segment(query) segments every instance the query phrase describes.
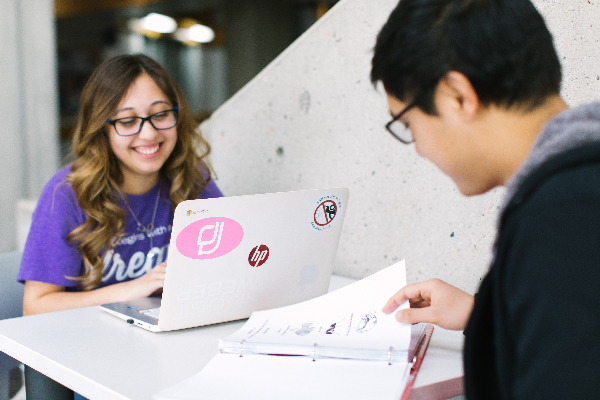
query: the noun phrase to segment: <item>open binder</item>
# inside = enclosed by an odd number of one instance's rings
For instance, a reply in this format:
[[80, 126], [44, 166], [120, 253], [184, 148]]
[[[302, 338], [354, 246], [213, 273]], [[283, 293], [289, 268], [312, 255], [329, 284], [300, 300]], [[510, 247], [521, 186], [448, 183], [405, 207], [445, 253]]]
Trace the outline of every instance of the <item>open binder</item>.
[[288, 343], [265, 343], [242, 340], [238, 342], [229, 338], [219, 340], [219, 354], [235, 354], [241, 357], [251, 355], [294, 356], [310, 357], [314, 362], [318, 359], [344, 359], [379, 362], [385, 362], [389, 364], [408, 361], [414, 363], [424, 344], [428, 344], [428, 333], [430, 338], [433, 329], [431, 325], [418, 324], [411, 327], [411, 341], [408, 349], [394, 349], [393, 345], [388, 348], [374, 349], [356, 348], [332, 346], [322, 346], [315, 342], [312, 346], [306, 346]]
[[405, 387], [402, 395], [401, 400], [408, 400], [413, 386], [422, 363], [426, 353], [434, 328], [430, 323], [425, 326], [425, 331], [421, 341], [416, 344], [415, 348], [415, 352], [412, 359], [412, 365], [410, 371], [410, 376], [407, 383]]
[[433, 330], [432, 326], [402, 324], [395, 321], [394, 314], [383, 314], [380, 310], [388, 299], [406, 283], [404, 260], [360, 281], [317, 298], [287, 307], [255, 312], [237, 332], [219, 341], [219, 352], [201, 371], [184, 381], [155, 395], [155, 399], [165, 400], [236, 399], [329, 399], [333, 398], [356, 399], [374, 398], [396, 400], [407, 399], [426, 351]]

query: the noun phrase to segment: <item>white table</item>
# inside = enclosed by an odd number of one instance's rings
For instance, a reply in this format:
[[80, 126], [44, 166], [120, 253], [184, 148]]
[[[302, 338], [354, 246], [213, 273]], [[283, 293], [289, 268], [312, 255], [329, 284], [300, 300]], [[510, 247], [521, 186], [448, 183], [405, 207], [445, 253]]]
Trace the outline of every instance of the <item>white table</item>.
[[[216, 353], [218, 340], [231, 334], [242, 326], [245, 321], [239, 321], [177, 331], [158, 333], [153, 333], [131, 325], [95, 307], [83, 308], [0, 321], [0, 350], [88, 398], [93, 399], [152, 399], [152, 395], [189, 377], [202, 369]], [[446, 398], [462, 394], [462, 333], [446, 331], [436, 327], [428, 350], [411, 395], [411, 400], [423, 399]], [[334, 276], [329, 288], [333, 290], [351, 283], [352, 279]]]

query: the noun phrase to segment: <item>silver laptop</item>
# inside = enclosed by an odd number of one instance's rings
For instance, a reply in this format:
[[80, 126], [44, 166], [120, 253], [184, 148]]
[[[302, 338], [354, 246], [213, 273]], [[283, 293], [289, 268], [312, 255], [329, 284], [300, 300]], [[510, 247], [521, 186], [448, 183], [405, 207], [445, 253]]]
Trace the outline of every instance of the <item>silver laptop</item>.
[[188, 328], [246, 318], [254, 311], [284, 306], [307, 300], [326, 293], [333, 268], [349, 194], [346, 188], [327, 189], [183, 201], [175, 210], [167, 262], [167, 267], [162, 299], [154, 297], [102, 305], [102, 309], [125, 320], [129, 323], [156, 332]]

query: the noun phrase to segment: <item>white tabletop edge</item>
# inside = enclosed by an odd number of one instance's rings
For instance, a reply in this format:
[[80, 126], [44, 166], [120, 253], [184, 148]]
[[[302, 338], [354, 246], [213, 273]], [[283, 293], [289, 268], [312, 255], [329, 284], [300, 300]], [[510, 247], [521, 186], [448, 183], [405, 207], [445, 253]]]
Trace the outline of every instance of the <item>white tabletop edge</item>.
[[[223, 332], [229, 334], [240, 328], [244, 320], [215, 327], [186, 330], [188, 333], [152, 333], [136, 327], [124, 326], [124, 322], [99, 310], [98, 306], [72, 310], [43, 315], [0, 321], [0, 350], [54, 379], [84, 396], [95, 399], [116, 399], [120, 400], [137, 399], [151, 399], [152, 395], [198, 371], [210, 359], [213, 346], [216, 355], [216, 338], [223, 337]], [[41, 348], [39, 340], [31, 340], [36, 337], [30, 330], [55, 319], [64, 322], [73, 318], [77, 319], [79, 325], [91, 324], [94, 329], [102, 330], [106, 337], [107, 332], [114, 332], [115, 326], [119, 327], [115, 348], [105, 350], [109, 352], [117, 352], [132, 338], [139, 341], [138, 345], [150, 350], [141, 356], [126, 346], [121, 354], [115, 353], [114, 357], [105, 357], [104, 362], [129, 363], [133, 353], [141, 364], [175, 348], [173, 341], [163, 339], [173, 335], [186, 344], [197, 343], [192, 350], [193, 356], [198, 356], [197, 363], [190, 362], [190, 355], [182, 364], [186, 370], [168, 378], [162, 376], [169, 366], [156, 366], [154, 374], [147, 377], [148, 384], [138, 390], [140, 379], [136, 383], [122, 382], [127, 378], [120, 377], [121, 381], [109, 383], [105, 373], [100, 373], [100, 379], [94, 380], [94, 375], [87, 371], [81, 374], [81, 369], [88, 366], [84, 361], [73, 363], [74, 355], [53, 354], [57, 361], [35, 349]], [[462, 377], [462, 332], [452, 332], [435, 327], [430, 346], [414, 386], [415, 389], [438, 382]], [[70, 327], [60, 329], [49, 326], [55, 336], [51, 338], [57, 343], [62, 343], [56, 335], [70, 334], [74, 337], [82, 336], [80, 349], [95, 341], [84, 336], [89, 332], [82, 328], [78, 335], [74, 335]], [[330, 292], [351, 283], [354, 279], [333, 275], [329, 288]], [[17, 325], [23, 326], [25, 333], [24, 344], [17, 342], [22, 337], [14, 332]], [[77, 351], [72, 342], [65, 349], [65, 353], [70, 350]], [[153, 349], [168, 342], [169, 349]], [[445, 366], [446, 371], [440, 371], [440, 366]], [[136, 390], [131, 389], [131, 385], [136, 385]], [[26, 346], [33, 343], [32, 349]], [[61, 364], [61, 360], [69, 361]], [[8, 330], [9, 336], [4, 335]], [[132, 366], [137, 365], [132, 361]]]
[[130, 400], [130, 399], [82, 375], [76, 371], [72, 370], [53, 360], [37, 352], [30, 349], [0, 333], [0, 348], [3, 352], [12, 357], [27, 365], [35, 365], [37, 370], [41, 370], [47, 376], [59, 382], [84, 396], [92, 397], [101, 400], [117, 399]]

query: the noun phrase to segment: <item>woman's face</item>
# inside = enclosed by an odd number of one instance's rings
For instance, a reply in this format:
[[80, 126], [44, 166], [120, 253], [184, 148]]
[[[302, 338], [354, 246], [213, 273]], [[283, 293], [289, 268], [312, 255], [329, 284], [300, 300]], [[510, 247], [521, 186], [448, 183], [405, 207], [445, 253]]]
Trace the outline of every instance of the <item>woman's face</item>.
[[[111, 148], [119, 162], [124, 178], [121, 189], [125, 192], [131, 194], [142, 194], [149, 190], [158, 182], [160, 170], [174, 149], [177, 139], [177, 127], [161, 130], [155, 129], [149, 121], [145, 121], [139, 133], [129, 136], [120, 136], [113, 125], [109, 125], [109, 140]], [[111, 120], [130, 117], [145, 117], [167, 110], [172, 110], [174, 106], [149, 75], [143, 73], [130, 86], [114, 113], [110, 116]]]

